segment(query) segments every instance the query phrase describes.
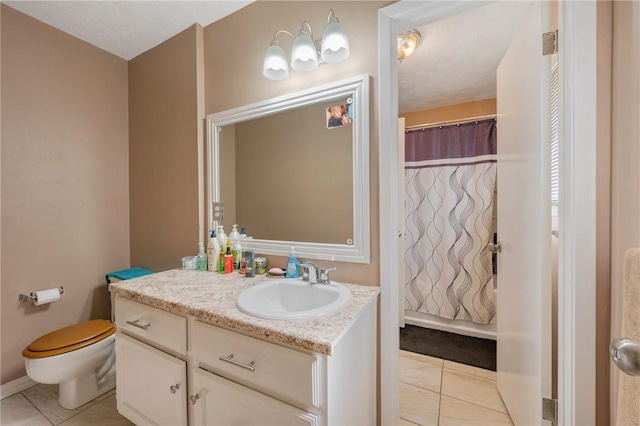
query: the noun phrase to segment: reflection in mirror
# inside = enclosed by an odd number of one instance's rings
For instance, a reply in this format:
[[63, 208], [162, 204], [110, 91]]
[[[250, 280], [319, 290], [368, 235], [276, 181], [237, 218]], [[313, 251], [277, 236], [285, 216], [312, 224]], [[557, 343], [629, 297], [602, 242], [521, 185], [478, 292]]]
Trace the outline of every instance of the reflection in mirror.
[[[227, 233], [233, 224], [244, 227], [252, 239], [243, 242], [243, 249], [252, 249], [259, 253], [286, 255], [292, 245], [300, 255], [307, 258], [368, 263], [369, 258], [368, 111], [368, 76], [364, 75], [351, 79], [208, 116], [209, 138], [209, 203], [224, 202], [224, 227]], [[209, 207], [209, 223], [214, 225], [212, 212]]]
[[[247, 228], [248, 235], [258, 239], [343, 244], [349, 244], [353, 239], [353, 203], [352, 130], [348, 124], [343, 125], [342, 105], [350, 105], [351, 97], [291, 110], [269, 116], [221, 127], [219, 138], [220, 199], [225, 205], [224, 228], [229, 230], [234, 223]], [[330, 107], [334, 115], [328, 115]]]

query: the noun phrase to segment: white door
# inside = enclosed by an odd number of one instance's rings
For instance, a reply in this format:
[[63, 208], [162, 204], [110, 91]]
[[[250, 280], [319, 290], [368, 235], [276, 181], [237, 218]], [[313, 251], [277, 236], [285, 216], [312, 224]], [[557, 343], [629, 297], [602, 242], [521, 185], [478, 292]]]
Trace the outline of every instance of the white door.
[[398, 268], [399, 274], [398, 286], [399, 302], [399, 326], [404, 328], [405, 324], [405, 306], [404, 295], [405, 273], [405, 262], [404, 257], [405, 249], [405, 208], [404, 204], [405, 184], [405, 168], [405, 117], [398, 118], [398, 141], [397, 145], [398, 149], [398, 221], [399, 236], [398, 241], [399, 245], [398, 249], [399, 257], [399, 264]]
[[532, 2], [531, 9], [504, 57], [497, 71], [497, 100], [498, 156], [497, 181], [498, 236], [502, 249], [498, 257], [497, 350], [498, 388], [515, 425], [529, 425], [542, 424], [541, 405], [542, 397], [550, 397], [551, 388], [550, 347], [551, 338], [550, 321], [550, 246], [551, 230], [549, 129], [548, 112], [550, 60], [541, 53], [541, 34], [548, 29], [541, 21], [548, 21], [546, 7], [538, 2]]

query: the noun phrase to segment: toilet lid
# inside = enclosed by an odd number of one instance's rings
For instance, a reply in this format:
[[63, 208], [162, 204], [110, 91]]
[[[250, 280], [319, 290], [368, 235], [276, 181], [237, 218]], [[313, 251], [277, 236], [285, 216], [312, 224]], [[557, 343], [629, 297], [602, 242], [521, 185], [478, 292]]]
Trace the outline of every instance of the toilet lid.
[[115, 333], [116, 329], [115, 325], [108, 321], [101, 319], [96, 319], [62, 328], [42, 336], [31, 343], [23, 352], [23, 356], [30, 358], [37, 358], [51, 356], [64, 353], [84, 347], [99, 341]]

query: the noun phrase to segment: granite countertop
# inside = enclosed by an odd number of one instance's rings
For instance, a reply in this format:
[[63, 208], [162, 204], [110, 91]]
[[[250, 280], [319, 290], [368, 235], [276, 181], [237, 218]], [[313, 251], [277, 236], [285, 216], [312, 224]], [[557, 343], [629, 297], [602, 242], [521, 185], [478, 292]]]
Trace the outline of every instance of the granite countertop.
[[176, 269], [110, 284], [110, 289], [113, 294], [173, 313], [194, 317], [202, 321], [237, 331], [250, 336], [316, 352], [330, 356], [334, 348], [346, 330], [360, 314], [363, 308], [374, 301], [379, 293], [379, 287], [342, 283], [352, 292], [352, 301], [346, 308], [337, 313], [317, 318], [300, 320], [267, 320], [254, 317], [243, 313], [236, 308], [235, 302], [237, 297], [243, 290], [261, 282], [272, 279], [263, 275], [248, 279], [236, 272], [229, 274]]

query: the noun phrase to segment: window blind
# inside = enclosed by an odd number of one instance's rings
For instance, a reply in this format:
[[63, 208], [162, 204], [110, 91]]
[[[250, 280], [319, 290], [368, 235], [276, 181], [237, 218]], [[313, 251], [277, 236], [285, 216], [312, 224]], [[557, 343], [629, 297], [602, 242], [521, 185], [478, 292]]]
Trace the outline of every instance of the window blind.
[[559, 148], [559, 80], [558, 65], [557, 61], [553, 65], [551, 71], [551, 79], [550, 83], [551, 95], [551, 115], [551, 198], [552, 205], [557, 206], [559, 199], [559, 184], [558, 186], [559, 162], [558, 154]]

